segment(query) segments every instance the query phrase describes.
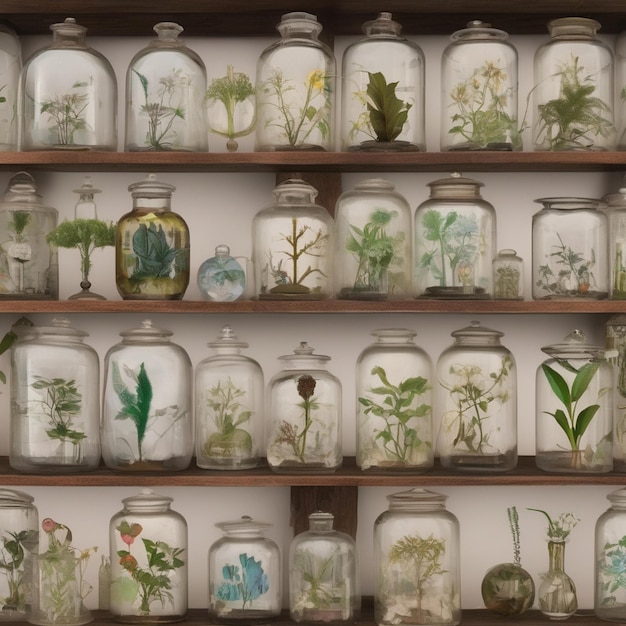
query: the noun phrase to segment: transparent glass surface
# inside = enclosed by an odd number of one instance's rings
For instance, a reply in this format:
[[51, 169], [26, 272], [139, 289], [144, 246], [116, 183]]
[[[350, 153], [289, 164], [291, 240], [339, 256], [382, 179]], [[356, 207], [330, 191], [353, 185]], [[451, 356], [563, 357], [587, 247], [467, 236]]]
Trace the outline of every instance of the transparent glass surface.
[[238, 299], [244, 294], [246, 277], [245, 271], [239, 262], [234, 258], [230, 256], [230, 248], [225, 245], [218, 245], [215, 250], [215, 256], [204, 261], [200, 266], [197, 273], [197, 283], [202, 296], [207, 300], [216, 301], [234, 301]]
[[615, 300], [626, 300], [626, 187], [621, 186], [617, 192], [608, 194], [603, 197], [599, 208], [607, 215], [608, 257], [609, 269], [608, 292], [609, 298]]
[[626, 343], [626, 316], [622, 314], [615, 314], [608, 319], [605, 325], [605, 357], [614, 369], [614, 383], [612, 389], [613, 413], [613, 470], [620, 472], [626, 472]]
[[524, 287], [524, 268], [523, 261], [513, 249], [504, 249], [499, 251], [493, 261], [493, 272], [494, 294], [494, 299], [511, 300], [522, 300]]
[[17, 108], [20, 72], [22, 65], [21, 43], [16, 33], [3, 23], [0, 27], [0, 138], [0, 151], [11, 151], [17, 149], [17, 133], [18, 127]]

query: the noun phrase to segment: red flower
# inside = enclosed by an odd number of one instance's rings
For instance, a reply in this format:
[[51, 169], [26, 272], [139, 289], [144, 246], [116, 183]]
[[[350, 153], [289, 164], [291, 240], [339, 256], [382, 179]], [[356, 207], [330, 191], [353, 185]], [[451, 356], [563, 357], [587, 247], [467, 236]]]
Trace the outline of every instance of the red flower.
[[45, 518], [42, 522], [42, 529], [47, 533], [53, 533], [58, 527], [59, 526], [57, 522], [50, 518]]
[[138, 565], [137, 561], [134, 556], [130, 554], [126, 554], [120, 558], [119, 564], [126, 570], [132, 573], [137, 569]]

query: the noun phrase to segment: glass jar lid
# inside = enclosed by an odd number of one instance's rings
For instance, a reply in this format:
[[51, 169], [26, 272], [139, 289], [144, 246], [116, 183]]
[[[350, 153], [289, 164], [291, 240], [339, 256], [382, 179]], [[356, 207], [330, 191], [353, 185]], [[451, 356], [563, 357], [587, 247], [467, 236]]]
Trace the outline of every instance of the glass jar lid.
[[0, 507], [29, 507], [34, 501], [34, 497], [24, 492], [16, 490], [12, 490], [4, 488], [0, 488]]
[[610, 501], [611, 505], [617, 508], [626, 508], [626, 486], [608, 493], [606, 497]]
[[172, 497], [160, 495], [155, 492], [151, 489], [145, 488], [137, 495], [122, 499], [125, 509], [132, 512], [143, 512], [148, 513], [168, 510], [173, 499]]
[[363, 32], [369, 37], [372, 36], [392, 36], [399, 37], [401, 32], [402, 26], [397, 22], [392, 19], [392, 13], [388, 12], [381, 12], [376, 19], [364, 23], [362, 27]]
[[300, 179], [287, 179], [275, 187], [273, 193], [278, 204], [284, 205], [297, 204], [313, 204], [319, 192], [311, 185]]
[[585, 334], [579, 329], [575, 329], [566, 336], [562, 342], [542, 347], [541, 350], [545, 353], [553, 357], [576, 358], [587, 358], [600, 359], [604, 357], [606, 351], [604, 347], [588, 343]]
[[53, 318], [51, 326], [38, 326], [26, 327], [22, 336], [23, 338], [47, 336], [59, 337], [64, 339], [82, 341], [83, 338], [89, 336], [88, 332], [73, 327], [67, 318]]
[[317, 20], [316, 15], [305, 12], [291, 12], [281, 16], [281, 21], [276, 27], [281, 35], [292, 35], [300, 33], [318, 35], [322, 30], [322, 26]]
[[543, 209], [569, 210], [576, 209], [583, 209], [590, 210], [597, 209], [600, 204], [600, 200], [592, 198], [580, 197], [546, 197], [537, 199], [533, 201], [543, 205]]
[[215, 349], [232, 348], [240, 349], [249, 347], [248, 343], [240, 340], [234, 332], [230, 325], [226, 324], [221, 330], [216, 339], [208, 343], [208, 347]]
[[144, 180], [129, 185], [128, 190], [133, 198], [170, 198], [176, 187], [170, 184], [160, 181], [155, 174], [148, 174]]
[[428, 183], [431, 198], [455, 200], [468, 200], [481, 199], [480, 189], [484, 184], [473, 179], [462, 177], [460, 173], [453, 173], [447, 178], [435, 180]]
[[454, 331], [451, 334], [459, 344], [463, 343], [476, 345], [500, 343], [500, 339], [505, 333], [481, 325], [479, 321], [472, 321], [471, 325]]
[[34, 179], [28, 172], [20, 171], [11, 176], [7, 185], [4, 196], [2, 198], [2, 203], [12, 204], [25, 204], [27, 209], [31, 210], [35, 208], [39, 208], [56, 212], [56, 209], [43, 205], [42, 200], [42, 196], [38, 193], [36, 184]]
[[378, 339], [379, 342], [384, 343], [404, 343], [413, 345], [413, 338], [417, 335], [416, 331], [404, 328], [386, 328], [384, 329], [379, 329], [373, 330], [370, 334]]
[[595, 38], [597, 31], [601, 28], [601, 24], [596, 20], [588, 18], [578, 17], [565, 17], [550, 21], [547, 26], [551, 37], [554, 39], [577, 39], [582, 38], [587, 39], [591, 39]]
[[119, 333], [125, 343], [140, 342], [167, 342], [174, 332], [153, 326], [151, 319], [142, 320], [140, 327], [123, 331]]
[[278, 357], [279, 360], [286, 361], [291, 364], [296, 361], [307, 362], [312, 362], [317, 361], [322, 362], [329, 361], [332, 357], [324, 355], [314, 354], [314, 348], [308, 345], [308, 343], [304, 341], [300, 343], [298, 348], [294, 349], [293, 354], [285, 355]]
[[69, 17], [62, 22], [53, 24], [49, 27], [53, 32], [53, 43], [52, 47], [69, 47], [86, 48], [84, 41], [87, 32], [87, 28], [76, 23], [75, 18]]
[[406, 509], [406, 510], [418, 508], [423, 509], [440, 508], [444, 508], [448, 496], [422, 488], [412, 488], [412, 489], [391, 494], [387, 498], [390, 510]]
[[157, 34], [157, 38], [150, 42], [150, 47], [163, 48], [178, 48], [185, 47], [185, 43], [177, 38], [183, 32], [184, 28], [177, 23], [169, 21], [164, 21], [158, 23], [153, 26], [153, 30]]
[[395, 189], [395, 185], [387, 180], [380, 178], [369, 178], [355, 185], [354, 189], [358, 191], [377, 192], [390, 192]]
[[498, 40], [502, 41], [507, 40], [509, 36], [507, 32], [499, 29], [493, 28], [491, 24], [483, 22], [480, 20], [473, 20], [468, 22], [466, 28], [455, 31], [450, 37], [451, 40], [456, 42], [473, 41], [479, 41]]
[[320, 532], [327, 532], [333, 530], [334, 515], [331, 513], [319, 511], [315, 511], [309, 515], [309, 526], [310, 530]]
[[227, 535], [246, 536], [259, 536], [263, 534], [265, 530], [274, 526], [270, 523], [260, 522], [253, 520], [253, 518], [249, 516], [243, 516], [239, 519], [230, 521], [216, 523], [216, 526], [226, 533]]

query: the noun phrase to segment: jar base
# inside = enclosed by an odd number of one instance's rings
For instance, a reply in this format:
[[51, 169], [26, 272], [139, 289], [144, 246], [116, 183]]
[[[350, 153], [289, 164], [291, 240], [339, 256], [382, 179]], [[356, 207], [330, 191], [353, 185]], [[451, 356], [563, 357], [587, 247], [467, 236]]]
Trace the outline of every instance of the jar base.
[[355, 146], [350, 146], [348, 149], [349, 152], [357, 151], [370, 152], [417, 152], [424, 151], [425, 148], [407, 141], [394, 141], [388, 142], [369, 140]]
[[187, 615], [183, 615], [149, 615], [145, 616], [139, 615], [113, 615], [114, 621], [118, 623], [145, 624], [156, 624], [175, 623], [187, 620]]
[[597, 464], [592, 465], [586, 464], [583, 455], [583, 451], [567, 451], [563, 452], [554, 452], [547, 454], [538, 454], [536, 457], [536, 466], [543, 471], [553, 473], [571, 473], [594, 474], [610, 473], [613, 469], [613, 463]]
[[505, 472], [514, 469], [517, 464], [517, 455], [514, 453], [504, 453], [506, 454], [480, 455], [464, 454], [452, 455], [441, 461], [442, 466], [446, 469], [465, 472]]
[[419, 298], [452, 299], [491, 299], [491, 295], [483, 288], [471, 285], [473, 286], [448, 287], [432, 286], [425, 289], [424, 293], [417, 297]]
[[116, 471], [133, 472], [159, 472], [182, 471], [189, 467], [190, 461], [187, 457], [174, 457], [165, 460], [157, 461], [151, 461], [147, 460], [141, 461], [124, 461], [118, 460], [114, 462], [106, 462], [107, 467]]
[[442, 148], [442, 151], [513, 151], [516, 149], [511, 142], [490, 142], [484, 146], [480, 146], [473, 142], [466, 142], [458, 144], [452, 145]]

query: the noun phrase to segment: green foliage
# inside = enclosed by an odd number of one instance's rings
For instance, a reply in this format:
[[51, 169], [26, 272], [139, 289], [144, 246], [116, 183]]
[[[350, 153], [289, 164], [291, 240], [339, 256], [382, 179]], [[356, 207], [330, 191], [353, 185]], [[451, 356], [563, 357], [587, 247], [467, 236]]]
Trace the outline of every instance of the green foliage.
[[574, 516], [571, 512], [561, 513], [558, 518], [554, 519], [545, 511], [540, 509], [530, 508], [528, 510], [541, 513], [548, 521], [547, 535], [549, 540], [563, 542], [565, 541], [573, 529], [578, 523], [580, 520]]
[[616, 594], [626, 588], [626, 536], [622, 536], [617, 542], [606, 542], [599, 556], [598, 563], [598, 583], [604, 592], [602, 599], [602, 607], [609, 607], [614, 606], [617, 602]]
[[25, 611], [28, 599], [29, 583], [25, 575], [24, 560], [27, 551], [31, 551], [37, 543], [37, 532], [32, 530], [23, 530], [15, 532], [6, 531], [6, 535], [2, 537], [2, 546], [0, 550], [0, 569], [6, 578], [8, 596], [0, 596], [0, 610], [10, 610]]
[[135, 232], [132, 239], [133, 252], [137, 258], [137, 264], [131, 276], [131, 280], [143, 280], [153, 278], [161, 278], [170, 276], [172, 265], [182, 250], [171, 247], [161, 224], [157, 225], [151, 221], [149, 227], [142, 223]]
[[368, 72], [369, 80], [366, 91], [370, 100], [367, 104], [371, 125], [377, 140], [381, 142], [391, 142], [399, 136], [408, 118], [408, 113], [412, 105], [397, 98], [396, 93], [398, 82], [387, 83], [384, 75], [380, 72], [372, 73]]
[[24, 230], [29, 223], [31, 219], [32, 213], [29, 211], [15, 210], [17, 211], [10, 211], [12, 219], [7, 226], [17, 235], [17, 241], [23, 241], [21, 236]]
[[[48, 114], [55, 124], [53, 131], [56, 142], [61, 145], [75, 145], [74, 133], [78, 131], [88, 128], [87, 122], [83, 115], [89, 104], [89, 94], [77, 92], [64, 94], [42, 102], [40, 112]], [[89, 86], [84, 82], [77, 82], [72, 85], [72, 89], [78, 89]]]

